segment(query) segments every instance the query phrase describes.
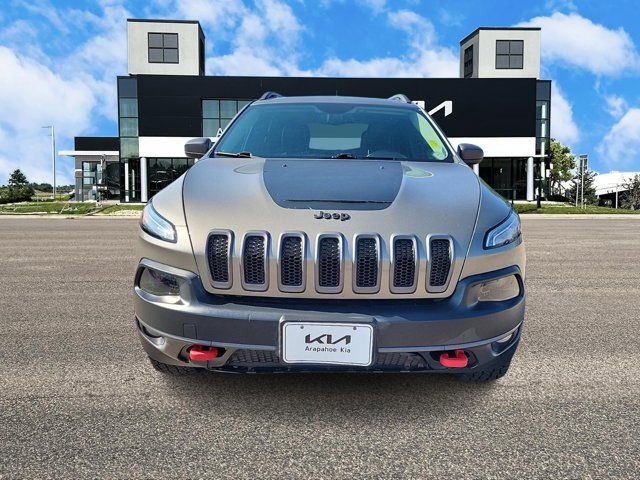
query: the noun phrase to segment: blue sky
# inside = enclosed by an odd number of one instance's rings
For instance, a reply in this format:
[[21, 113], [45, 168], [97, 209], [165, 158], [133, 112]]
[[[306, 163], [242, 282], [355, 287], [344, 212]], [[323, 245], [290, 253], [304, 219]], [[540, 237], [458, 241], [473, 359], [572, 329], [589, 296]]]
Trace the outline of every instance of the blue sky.
[[[200, 19], [207, 38], [207, 74], [444, 77], [458, 76], [458, 41], [479, 26], [505, 26], [522, 25], [542, 27], [542, 77], [554, 80], [552, 111], [552, 135], [571, 146], [575, 153], [589, 153], [591, 166], [601, 172], [612, 170], [640, 171], [640, 25], [637, 1], [525, 1], [361, 0], [160, 0], [134, 1], [100, 0], [94, 1], [4, 0], [0, 16], [0, 183], [5, 183], [10, 171], [19, 166], [32, 180], [51, 181], [49, 144], [43, 125], [56, 124], [58, 149], [72, 149], [73, 135], [116, 135], [115, 75], [126, 74], [126, 17]], [[58, 173], [63, 182], [72, 182], [73, 170], [71, 159], [60, 158]]]

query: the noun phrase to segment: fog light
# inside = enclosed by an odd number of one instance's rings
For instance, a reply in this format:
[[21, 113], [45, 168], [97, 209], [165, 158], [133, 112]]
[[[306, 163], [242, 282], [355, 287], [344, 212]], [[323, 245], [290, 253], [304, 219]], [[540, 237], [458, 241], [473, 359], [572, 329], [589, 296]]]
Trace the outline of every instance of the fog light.
[[481, 302], [502, 301], [508, 300], [517, 297], [520, 292], [520, 285], [515, 275], [509, 275], [511, 276], [504, 277], [479, 284], [474, 287], [477, 289], [477, 300]]
[[157, 270], [148, 267], [144, 267], [139, 280], [139, 287], [146, 292], [158, 296], [175, 296], [179, 295], [180, 287], [177, 277], [173, 275]]

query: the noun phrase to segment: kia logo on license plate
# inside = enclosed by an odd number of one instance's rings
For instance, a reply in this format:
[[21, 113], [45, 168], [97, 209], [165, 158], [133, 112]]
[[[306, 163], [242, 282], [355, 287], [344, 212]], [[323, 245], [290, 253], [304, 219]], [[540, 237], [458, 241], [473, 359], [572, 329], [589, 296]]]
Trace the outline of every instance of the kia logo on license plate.
[[323, 334], [316, 337], [312, 339], [310, 334], [305, 335], [305, 343], [309, 344], [314, 343], [331, 345], [335, 345], [343, 341], [345, 345], [349, 345], [351, 342], [351, 335], [346, 335], [334, 341], [332, 334]]

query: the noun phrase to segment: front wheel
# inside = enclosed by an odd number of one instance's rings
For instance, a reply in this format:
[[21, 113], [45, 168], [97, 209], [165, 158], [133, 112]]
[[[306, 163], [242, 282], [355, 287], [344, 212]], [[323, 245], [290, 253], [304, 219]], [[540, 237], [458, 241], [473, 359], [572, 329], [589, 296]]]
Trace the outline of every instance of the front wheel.
[[182, 376], [197, 373], [199, 369], [191, 367], [186, 367], [167, 364], [158, 361], [150, 357], [149, 356], [149, 360], [154, 369], [157, 371], [167, 375], [178, 376]]

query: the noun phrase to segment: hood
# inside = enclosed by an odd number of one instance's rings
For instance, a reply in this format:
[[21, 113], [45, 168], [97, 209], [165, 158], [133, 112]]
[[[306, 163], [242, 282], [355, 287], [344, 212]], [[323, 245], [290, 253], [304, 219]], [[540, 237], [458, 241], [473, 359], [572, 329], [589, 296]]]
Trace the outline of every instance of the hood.
[[[196, 163], [188, 172], [184, 180], [183, 195], [185, 216], [200, 274], [204, 279], [208, 273], [205, 254], [207, 237], [212, 230], [229, 230], [234, 232], [236, 255], [246, 232], [269, 232], [271, 254], [276, 251], [279, 237], [284, 232], [305, 232], [312, 253], [317, 235], [329, 232], [339, 232], [345, 237], [347, 251], [355, 235], [366, 233], [378, 233], [387, 252], [389, 239], [394, 235], [414, 235], [423, 242], [429, 234], [449, 235], [453, 238], [455, 262], [451, 278], [457, 280], [475, 226], [480, 196], [479, 179], [468, 166], [458, 163], [412, 162], [376, 160], [328, 160], [240, 158], [209, 158]], [[226, 293], [246, 294], [241, 290]]]

